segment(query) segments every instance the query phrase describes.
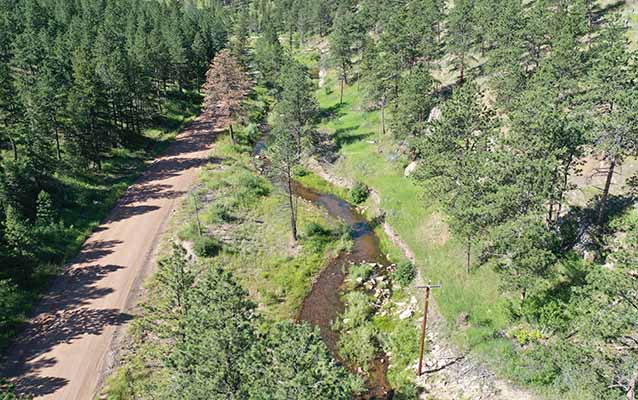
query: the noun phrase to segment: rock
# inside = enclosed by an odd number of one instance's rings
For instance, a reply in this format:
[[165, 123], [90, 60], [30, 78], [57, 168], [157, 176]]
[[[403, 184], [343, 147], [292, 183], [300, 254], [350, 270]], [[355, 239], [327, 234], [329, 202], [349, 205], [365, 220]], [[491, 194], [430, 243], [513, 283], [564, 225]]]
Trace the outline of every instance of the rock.
[[413, 174], [416, 169], [418, 166], [418, 162], [416, 161], [412, 161], [412, 162], [408, 164], [404, 171], [404, 176], [407, 177], [408, 177]]
[[465, 313], [466, 312], [462, 312], [458, 315], [456, 323], [458, 327], [462, 329], [466, 329], [470, 326], [469, 319], [469, 314]]
[[440, 119], [442, 115], [442, 113], [439, 107], [433, 107], [429, 115], [428, 119], [428, 123], [430, 123], [432, 122]]
[[410, 300], [410, 304], [417, 304], [417, 300], [415, 296], [412, 296]]
[[411, 317], [414, 313], [414, 310], [410, 307], [408, 308], [399, 314], [399, 318], [400, 320], [404, 320]]

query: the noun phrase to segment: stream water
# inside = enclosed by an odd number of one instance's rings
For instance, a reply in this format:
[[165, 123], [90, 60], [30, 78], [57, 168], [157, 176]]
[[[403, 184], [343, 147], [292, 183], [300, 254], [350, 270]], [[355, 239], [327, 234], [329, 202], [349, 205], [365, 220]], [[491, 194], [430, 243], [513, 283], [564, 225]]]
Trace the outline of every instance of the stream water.
[[[362, 215], [357, 212], [350, 204], [333, 195], [320, 193], [296, 183], [292, 188], [296, 195], [325, 209], [332, 218], [338, 219], [351, 226], [353, 245], [350, 252], [343, 252], [325, 266], [303, 302], [298, 318], [319, 327], [323, 340], [336, 359], [341, 361], [338, 352], [339, 333], [331, 328], [332, 324], [344, 310], [344, 305], [341, 300], [341, 291], [349, 266], [354, 263], [370, 262], [388, 265], [388, 259], [380, 252], [379, 241], [372, 228]], [[356, 398], [365, 400], [380, 399], [391, 399], [393, 395], [386, 378], [387, 362], [383, 357], [379, 356], [372, 361], [366, 381], [368, 392]]]
[[[298, 315], [298, 320], [307, 321], [312, 325], [319, 327], [322, 338], [335, 359], [343, 363], [338, 353], [339, 332], [332, 330], [332, 324], [344, 310], [344, 305], [341, 299], [342, 288], [350, 265], [363, 262], [376, 263], [386, 266], [390, 263], [380, 250], [379, 240], [367, 220], [347, 202], [333, 195], [321, 193], [302, 185], [297, 182], [293, 182], [293, 193], [300, 198], [324, 208], [331, 217], [349, 225], [351, 229], [353, 244], [350, 252], [343, 252], [326, 265], [314, 283], [310, 292], [304, 300]], [[386, 378], [388, 364], [383, 355], [379, 355], [369, 364], [369, 371], [365, 381], [368, 391], [354, 398], [358, 400], [392, 400], [393, 392]], [[254, 146], [253, 153], [260, 161], [261, 165], [260, 169], [264, 174], [268, 170], [270, 162], [262, 154], [266, 147], [264, 138]]]

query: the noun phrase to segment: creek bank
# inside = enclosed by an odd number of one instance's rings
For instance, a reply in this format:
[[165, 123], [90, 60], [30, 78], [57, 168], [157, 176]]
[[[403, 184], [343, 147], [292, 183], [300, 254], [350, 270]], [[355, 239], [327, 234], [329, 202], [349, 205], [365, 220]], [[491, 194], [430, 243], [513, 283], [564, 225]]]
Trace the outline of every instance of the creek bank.
[[[461, 398], [475, 399], [528, 400], [537, 400], [539, 397], [518, 388], [498, 377], [481, 362], [475, 359], [469, 354], [460, 350], [450, 340], [450, 326], [438, 310], [435, 301], [431, 301], [428, 322], [427, 342], [429, 352], [425, 355], [424, 368], [427, 372], [414, 380], [420, 390], [422, 399], [430, 398], [455, 400]], [[343, 188], [351, 188], [355, 182], [332, 172], [329, 166], [312, 159], [308, 164], [308, 169], [331, 184]], [[388, 238], [401, 252], [407, 259], [416, 264], [416, 255], [393, 228], [384, 218], [379, 218], [382, 222], [381, 227]], [[381, 194], [370, 187], [371, 209], [366, 210], [371, 218], [377, 218], [384, 215], [381, 205]], [[417, 267], [416, 285], [421, 285], [426, 281]], [[416, 372], [418, 354], [415, 354], [413, 369]], [[422, 316], [415, 323], [421, 324]]]
[[[296, 183], [293, 187], [294, 193], [301, 198], [325, 209], [331, 217], [342, 221], [351, 227], [353, 244], [350, 252], [343, 252], [328, 263], [314, 283], [310, 292], [304, 300], [297, 318], [319, 327], [323, 339], [335, 358], [341, 361], [338, 353], [339, 333], [331, 327], [345, 309], [341, 297], [343, 285], [349, 268], [352, 264], [363, 263], [375, 263], [379, 265], [388, 265], [388, 261], [380, 251], [379, 241], [374, 232], [363, 216], [345, 201], [333, 195], [320, 193]], [[384, 356], [380, 356], [371, 362], [366, 383], [369, 391], [360, 399], [392, 399], [392, 391], [386, 377], [387, 363]]]

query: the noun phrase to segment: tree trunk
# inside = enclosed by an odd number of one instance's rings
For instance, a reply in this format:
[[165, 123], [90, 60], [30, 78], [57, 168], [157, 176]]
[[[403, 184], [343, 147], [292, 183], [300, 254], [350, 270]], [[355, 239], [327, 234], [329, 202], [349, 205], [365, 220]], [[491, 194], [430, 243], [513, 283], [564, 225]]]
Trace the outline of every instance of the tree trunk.
[[17, 162], [18, 160], [18, 151], [16, 143], [14, 139], [9, 135], [8, 134], [9, 140], [10, 140], [14, 158], [14, 161]]
[[57, 158], [60, 162], [61, 160], [61, 151], [59, 129], [54, 118], [54, 127], [56, 146], [56, 150]]
[[340, 100], [339, 104], [341, 105], [343, 103], [343, 99], [344, 83], [344, 79], [342, 78], [340, 82]]
[[288, 195], [290, 211], [290, 217], [292, 236], [295, 243], [298, 239], [297, 234], [297, 225], [296, 210], [294, 204], [292, 186], [292, 181], [290, 168], [288, 165], [287, 169], [286, 174], [288, 189]]
[[459, 84], [462, 85], [464, 84], [465, 80], [465, 59], [464, 55], [462, 55], [461, 60], [460, 71], [460, 75]]
[[612, 158], [607, 175], [602, 197], [599, 205], [598, 210], [597, 224], [601, 229], [604, 222], [608, 198], [611, 184], [616, 164], [615, 158]]
[[386, 104], [385, 95], [382, 100], [381, 109], [381, 126], [382, 134], [386, 135], [385, 134], [386, 132], [385, 125], [385, 102]]

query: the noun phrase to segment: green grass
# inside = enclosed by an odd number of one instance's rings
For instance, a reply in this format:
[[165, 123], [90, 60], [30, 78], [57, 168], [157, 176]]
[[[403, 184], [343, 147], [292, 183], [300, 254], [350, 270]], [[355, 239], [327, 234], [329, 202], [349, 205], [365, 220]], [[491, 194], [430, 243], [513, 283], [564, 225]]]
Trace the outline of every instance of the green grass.
[[304, 170], [302, 174], [298, 174], [295, 178], [298, 182], [307, 187], [319, 192], [328, 194], [332, 194], [342, 199], [348, 201], [349, 193], [347, 189], [341, 188], [331, 184], [319, 176], [312, 172]]
[[[207, 193], [212, 201], [200, 206], [200, 216], [205, 232], [222, 242], [223, 251], [208, 260], [214, 264], [221, 265], [235, 274], [239, 281], [259, 304], [266, 316], [275, 320], [294, 318], [305, 296], [311, 288], [313, 280], [328, 260], [349, 242], [338, 223], [329, 219], [324, 211], [300, 200], [298, 220], [299, 242], [295, 243], [292, 239], [286, 198], [282, 190], [276, 187], [255, 172], [251, 166], [252, 158], [225, 140], [217, 144], [212, 156], [223, 159], [222, 165], [209, 164], [200, 175], [199, 193], [206, 197]], [[179, 235], [182, 239], [196, 240], [197, 233], [193, 218], [195, 205], [190, 204], [181, 212], [184, 222]]]
[[[381, 198], [381, 209], [386, 213], [386, 219], [415, 253], [419, 270], [424, 279], [442, 283], [443, 288], [434, 294], [438, 307], [448, 324], [450, 337], [462, 348], [473, 350], [476, 355], [496, 367], [504, 360], [512, 357], [514, 347], [509, 340], [501, 339], [499, 333], [509, 326], [508, 300], [499, 289], [499, 277], [494, 270], [486, 268], [475, 269], [468, 276], [464, 269], [464, 246], [448, 231], [445, 220], [427, 187], [420, 186], [411, 179], [403, 176], [403, 171], [408, 162], [407, 158], [400, 152], [392, 136], [380, 134], [380, 114], [375, 111], [367, 112], [361, 91], [356, 82], [345, 88], [343, 104], [339, 104], [338, 82], [333, 71], [329, 71], [325, 87], [316, 91], [323, 117], [320, 128], [332, 135], [339, 148], [341, 157], [334, 167], [334, 172], [353, 181], [360, 181], [379, 193]], [[383, 249], [396, 261], [403, 260], [403, 255], [377, 227]], [[404, 334], [392, 322], [381, 320], [380, 324], [386, 332], [398, 338]], [[470, 327], [463, 330], [456, 329], [456, 321], [461, 312], [469, 315]], [[408, 377], [394, 376], [392, 371], [389, 379], [396, 382]], [[408, 364], [408, 359], [400, 360], [401, 366]], [[411, 343], [403, 346], [409, 348]]]

